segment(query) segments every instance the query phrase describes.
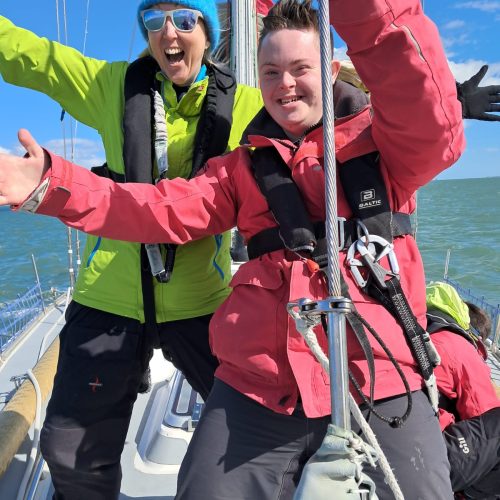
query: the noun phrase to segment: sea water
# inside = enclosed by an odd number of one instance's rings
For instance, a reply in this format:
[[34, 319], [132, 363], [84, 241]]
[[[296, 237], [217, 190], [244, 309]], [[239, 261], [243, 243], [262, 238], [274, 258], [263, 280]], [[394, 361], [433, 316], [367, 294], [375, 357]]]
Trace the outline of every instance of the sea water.
[[[424, 261], [427, 280], [437, 280], [443, 277], [447, 250], [451, 249], [451, 255], [448, 276], [494, 305], [500, 302], [500, 177], [490, 178], [434, 181], [418, 192], [417, 229], [417, 239]], [[0, 207], [0, 303], [8, 302], [36, 282], [31, 256], [34, 256], [43, 290], [52, 288], [65, 289], [69, 284], [68, 262], [68, 230], [63, 224], [52, 218], [12, 212], [7, 207]], [[75, 230], [72, 232], [73, 257], [77, 255]], [[85, 235], [80, 234], [81, 248], [85, 240]]]

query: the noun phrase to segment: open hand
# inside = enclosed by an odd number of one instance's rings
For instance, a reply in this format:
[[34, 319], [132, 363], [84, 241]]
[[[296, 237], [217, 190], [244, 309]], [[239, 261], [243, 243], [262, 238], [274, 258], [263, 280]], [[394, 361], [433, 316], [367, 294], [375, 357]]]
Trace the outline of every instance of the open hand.
[[481, 87], [479, 85], [488, 70], [488, 65], [483, 65], [477, 73], [468, 80], [462, 83], [457, 83], [458, 99], [462, 102], [463, 110], [463, 117], [468, 118], [486, 121], [500, 121], [500, 114], [493, 114], [500, 112], [500, 85], [493, 85]]
[[20, 129], [18, 133], [18, 139], [27, 152], [24, 157], [20, 157], [8, 154], [0, 154], [0, 205], [16, 205], [22, 203], [33, 191], [40, 183], [50, 163], [50, 158], [37, 143], [28, 131], [24, 129]]

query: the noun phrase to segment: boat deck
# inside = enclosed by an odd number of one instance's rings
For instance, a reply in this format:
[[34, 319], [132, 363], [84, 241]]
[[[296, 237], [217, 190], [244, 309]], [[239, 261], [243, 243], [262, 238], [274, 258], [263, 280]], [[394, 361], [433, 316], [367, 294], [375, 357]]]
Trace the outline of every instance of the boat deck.
[[[123, 479], [120, 500], [134, 498], [146, 500], [161, 499], [173, 499], [175, 494], [178, 464], [165, 473], [165, 467], [157, 467], [151, 462], [143, 460], [138, 452], [139, 445], [147, 427], [154, 402], [158, 394], [165, 391], [174, 372], [173, 366], [164, 359], [160, 351], [157, 351], [152, 361], [152, 390], [148, 393], [139, 395], [135, 405], [122, 457]], [[17, 389], [11, 377], [23, 375], [25, 367], [32, 367], [36, 364], [42, 341], [45, 347], [49, 346], [58, 334], [64, 323], [64, 304], [61, 303], [48, 309], [46, 314], [14, 344], [9, 349], [0, 359], [0, 392], [0, 412]], [[0, 481], [0, 498], [4, 500], [12, 500], [16, 499], [25, 468], [27, 457], [30, 452], [34, 433], [33, 425], [21, 447]], [[53, 491], [46, 465], [34, 499], [41, 500], [49, 500], [52, 496]], [[183, 450], [187, 445], [184, 440]], [[189, 439], [189, 433], [185, 433]]]
[[[163, 499], [173, 499], [176, 491], [176, 482], [178, 469], [196, 422], [194, 415], [199, 407], [199, 400], [184, 380], [163, 357], [160, 351], [156, 351], [151, 364], [152, 372], [152, 390], [148, 393], [139, 395], [135, 405], [121, 463], [123, 474], [120, 500], [135, 498], [144, 500]], [[42, 341], [47, 347], [59, 332], [64, 322], [64, 303], [51, 308], [33, 328], [11, 347], [4, 357], [0, 359], [0, 392], [0, 410], [15, 390], [14, 383], [10, 382], [10, 378], [21, 374], [22, 367], [33, 366], [36, 362]], [[11, 500], [16, 498], [34, 434], [33, 426], [7, 471], [0, 481], [0, 499]], [[52, 496], [53, 491], [46, 465], [33, 500], [49, 500]], [[487, 362], [491, 369], [493, 382], [500, 387], [500, 361], [491, 354]]]
[[46, 308], [45, 314], [36, 322], [14, 343], [5, 352], [0, 355], [0, 412], [16, 390], [14, 383], [10, 381], [12, 377], [22, 376], [27, 368], [35, 365], [38, 359], [42, 344], [44, 344], [43, 349], [46, 349], [58, 335], [64, 323], [64, 314], [65, 308], [64, 299], [62, 298], [54, 304]]
[[490, 353], [488, 358], [487, 363], [491, 370], [491, 378], [493, 382], [496, 386], [500, 388], [500, 363], [499, 359], [492, 354]]

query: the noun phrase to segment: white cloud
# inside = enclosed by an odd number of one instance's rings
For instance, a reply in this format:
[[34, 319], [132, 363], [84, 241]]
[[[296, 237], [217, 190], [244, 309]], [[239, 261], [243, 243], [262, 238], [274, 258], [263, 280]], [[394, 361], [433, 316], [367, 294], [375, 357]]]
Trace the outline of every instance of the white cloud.
[[451, 21], [450, 21], [443, 26], [443, 29], [450, 30], [458, 29], [464, 27], [466, 23], [462, 20], [453, 20]]
[[335, 47], [334, 52], [334, 58], [341, 61], [344, 60], [349, 60], [349, 58], [346, 53], [347, 52], [347, 48], [346, 46], [343, 46], [339, 47]]
[[4, 148], [0, 146], [0, 153], [3, 154], [11, 154], [11, 150], [10, 150], [6, 148]]
[[484, 12], [493, 12], [500, 11], [500, 1], [476, 0], [478, 1], [473, 1], [463, 2], [456, 5], [457, 8], [468, 8], [480, 10]]
[[53, 139], [41, 144], [50, 151], [73, 161], [79, 165], [89, 168], [93, 166], [101, 165], [105, 160], [104, 150], [100, 141], [96, 141], [76, 138], [74, 141], [74, 154], [72, 153], [71, 146], [71, 141], [66, 140], [66, 151], [64, 145], [64, 140], [60, 139]]
[[449, 50], [451, 48], [455, 46], [463, 46], [469, 44], [470, 42], [468, 34], [463, 32], [456, 36], [442, 36], [441, 39], [445, 50]]
[[[468, 79], [476, 73], [484, 64], [488, 64], [486, 61], [471, 59], [463, 62], [456, 62], [449, 60], [449, 66], [456, 80], [462, 82]], [[493, 63], [489, 63], [489, 69], [485, 77], [481, 82], [480, 86], [495, 85], [500, 84], [500, 62], [495, 62]]]

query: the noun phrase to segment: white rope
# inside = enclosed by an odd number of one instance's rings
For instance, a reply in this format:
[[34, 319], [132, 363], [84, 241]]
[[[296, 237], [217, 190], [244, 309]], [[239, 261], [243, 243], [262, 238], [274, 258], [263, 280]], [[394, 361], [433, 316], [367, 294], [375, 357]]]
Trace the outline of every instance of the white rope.
[[168, 159], [168, 136], [166, 118], [165, 107], [162, 95], [157, 91], [155, 89], [154, 96], [154, 112], [155, 134], [154, 146], [159, 176], [161, 178], [165, 178], [169, 168]]
[[[387, 483], [395, 495], [396, 500], [405, 500], [394, 473], [383, 452], [373, 431], [364, 417], [351, 393], [349, 396], [349, 404], [350, 410], [355, 420], [358, 424], [369, 443], [376, 451], [379, 457], [380, 466], [386, 479]], [[314, 320], [310, 316], [307, 320], [303, 318], [293, 309], [291, 312], [296, 324], [296, 328], [303, 337], [307, 344], [325, 372], [329, 374], [329, 360], [319, 344], [316, 335], [314, 331], [314, 327], [320, 324], [320, 317]], [[360, 444], [356, 442], [355, 446], [360, 447], [363, 451], [370, 464], [374, 465], [370, 456]]]

